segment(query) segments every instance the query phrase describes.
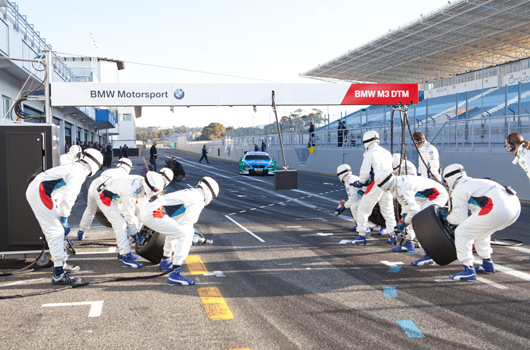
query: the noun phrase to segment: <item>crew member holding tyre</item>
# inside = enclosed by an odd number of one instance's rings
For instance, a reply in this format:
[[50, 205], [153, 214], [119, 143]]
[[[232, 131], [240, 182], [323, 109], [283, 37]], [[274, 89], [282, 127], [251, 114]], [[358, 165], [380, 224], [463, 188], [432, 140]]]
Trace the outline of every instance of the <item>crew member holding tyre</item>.
[[[491, 257], [492, 251], [490, 240], [492, 234], [509, 226], [516, 221], [520, 214], [521, 206], [518, 197], [511, 187], [505, 187], [494, 181], [486, 179], [477, 179], [468, 177], [462, 165], [458, 164], [451, 164], [444, 169], [443, 178], [451, 191], [452, 209], [446, 218], [450, 225], [458, 225], [455, 231], [455, 243], [458, 259], [463, 265], [464, 271], [450, 276], [452, 280], [471, 281], [476, 280], [476, 272], [492, 274], [495, 270]], [[483, 259], [482, 264], [473, 268], [473, 244], [478, 255]], [[467, 216], [469, 210], [472, 214]]]
[[[381, 190], [390, 192], [400, 203], [403, 217], [402, 221], [395, 229], [396, 234], [404, 232], [406, 227], [405, 243], [391, 250], [395, 252], [405, 252], [414, 251], [415, 246], [414, 241], [416, 238], [411, 222], [413, 217], [422, 210], [431, 205], [445, 206], [449, 198], [449, 194], [443, 185], [433, 180], [426, 178], [412, 175], [396, 176], [389, 174], [385, 177], [381, 176], [374, 181], [383, 189]], [[420, 259], [412, 262], [412, 265], [430, 265], [435, 262], [426, 254]]]
[[82, 155], [79, 161], [73, 163], [52, 168], [37, 175], [28, 186], [26, 193], [26, 198], [36, 217], [42, 230], [49, 248], [54, 267], [52, 278], [52, 284], [71, 285], [80, 283], [80, 278], [70, 278], [69, 274], [79, 270], [79, 266], [70, 266], [65, 263], [66, 257], [64, 247], [65, 237], [70, 231], [68, 220], [69, 215], [83, 184], [87, 177], [93, 176], [101, 167], [103, 162], [103, 155], [95, 149], [87, 149]]
[[168, 277], [167, 282], [170, 285], [192, 285], [196, 282], [181, 275], [181, 267], [189, 253], [192, 244], [195, 231], [193, 225], [197, 222], [202, 211], [219, 193], [219, 185], [213, 178], [206, 176], [199, 181], [196, 189], [187, 189], [170, 193], [160, 196], [155, 200], [147, 203], [140, 208], [140, 219], [146, 226], [160, 234], [166, 235], [163, 251], [163, 256], [160, 262], [160, 269], [162, 272], [172, 270]]
[[116, 168], [105, 170], [99, 177], [92, 181], [89, 188], [87, 198], [87, 205], [82, 217], [77, 235], [78, 240], [83, 240], [85, 236], [85, 231], [88, 231], [90, 228], [98, 207], [97, 204], [97, 199], [99, 194], [105, 187], [109, 183], [114, 179], [129, 175], [132, 168], [132, 161], [128, 158], [121, 158], [118, 162]]
[[117, 178], [109, 182], [105, 188], [98, 193], [96, 204], [111, 224], [116, 236], [117, 244], [119, 252], [118, 259], [122, 261], [122, 267], [139, 268], [145, 266], [136, 260], [140, 257], [131, 253], [131, 245], [128, 234], [141, 246], [145, 242], [145, 238], [138, 234], [139, 223], [136, 214], [136, 204], [140, 209], [144, 203], [152, 197], [161, 193], [165, 186], [171, 182], [172, 178], [172, 172], [168, 169], [171, 174], [171, 178], [165, 180], [163, 174], [152, 171], [147, 172], [145, 177], [134, 175], [129, 175]]
[[[386, 227], [393, 228], [396, 224], [392, 195], [384, 191], [371, 180], [372, 170], [375, 178], [383, 175], [387, 175], [393, 171], [392, 166], [392, 154], [388, 151], [379, 145], [379, 134], [375, 131], [371, 130], [363, 134], [363, 143], [366, 150], [363, 155], [363, 160], [359, 175], [359, 180], [354, 182], [354, 187], [360, 188], [364, 186], [368, 186], [363, 195], [358, 208], [357, 219], [357, 231], [360, 235], [351, 243], [366, 245], [366, 233], [369, 229], [368, 224], [368, 219], [375, 205], [379, 203], [381, 213], [385, 220]], [[385, 233], [385, 229], [381, 228], [380, 234]]]

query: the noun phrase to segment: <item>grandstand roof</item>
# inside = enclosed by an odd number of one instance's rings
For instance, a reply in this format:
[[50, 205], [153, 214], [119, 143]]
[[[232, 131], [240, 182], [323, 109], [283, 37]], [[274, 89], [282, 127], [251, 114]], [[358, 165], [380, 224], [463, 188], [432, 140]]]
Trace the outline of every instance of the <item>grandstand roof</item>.
[[435, 81], [471, 71], [498, 65], [530, 57], [530, 0], [457, 0], [431, 13], [422, 15], [416, 20], [322, 65], [305, 72], [302, 76], [326, 80], [342, 80], [356, 82], [400, 83], [419, 83]]

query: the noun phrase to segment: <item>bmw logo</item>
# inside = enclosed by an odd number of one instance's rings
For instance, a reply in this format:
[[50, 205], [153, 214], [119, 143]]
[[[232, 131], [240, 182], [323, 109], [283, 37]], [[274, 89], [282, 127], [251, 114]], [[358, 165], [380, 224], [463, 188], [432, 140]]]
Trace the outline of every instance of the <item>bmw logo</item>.
[[185, 94], [183, 90], [181, 89], [176, 89], [174, 93], [175, 98], [180, 100], [181, 99], [185, 96]]

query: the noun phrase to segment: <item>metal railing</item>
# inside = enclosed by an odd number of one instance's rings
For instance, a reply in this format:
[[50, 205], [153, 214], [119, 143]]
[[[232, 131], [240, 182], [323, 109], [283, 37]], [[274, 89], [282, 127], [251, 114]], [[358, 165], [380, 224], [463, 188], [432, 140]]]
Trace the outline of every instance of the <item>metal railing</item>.
[[[523, 115], [454, 120], [450, 120], [443, 124], [430, 125], [427, 140], [435, 145], [439, 151], [495, 151], [504, 152], [504, 139], [511, 133], [516, 132], [530, 138], [530, 114]], [[391, 140], [391, 126], [358, 127], [346, 129], [341, 140], [337, 129], [324, 129], [315, 132], [313, 142], [310, 142], [310, 136], [308, 132], [299, 130], [290, 133], [281, 132], [284, 148], [303, 148], [311, 146], [322, 149], [363, 149], [362, 136], [367, 130], [376, 130], [380, 135], [380, 142], [382, 146], [390, 150], [391, 145], [394, 151], [398, 151], [400, 147], [402, 138], [402, 130], [401, 125], [394, 125], [393, 136]], [[264, 134], [239, 137], [228, 137], [213, 142], [214, 144], [225, 147], [233, 146], [246, 147], [250, 150], [254, 150], [254, 143], [260, 147], [263, 139], [268, 147], [279, 148], [279, 138], [277, 133], [262, 133]], [[411, 138], [408, 127], [405, 127], [405, 142], [408, 146], [412, 146]], [[411, 124], [411, 132], [418, 130], [424, 132], [421, 128], [416, 130]]]

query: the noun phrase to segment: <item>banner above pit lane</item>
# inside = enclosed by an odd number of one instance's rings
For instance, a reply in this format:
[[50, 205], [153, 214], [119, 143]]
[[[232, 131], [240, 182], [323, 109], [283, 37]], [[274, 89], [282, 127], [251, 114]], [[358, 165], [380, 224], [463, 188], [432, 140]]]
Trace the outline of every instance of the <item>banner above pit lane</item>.
[[78, 83], [56, 82], [51, 84], [51, 106], [74, 106], [79, 107], [86, 106], [103, 107], [118, 106], [270, 106], [272, 102], [272, 91], [275, 91], [275, 102], [277, 106], [330, 105], [381, 105], [418, 104], [418, 84], [412, 84], [186, 84], [143, 84], [121, 83]]

